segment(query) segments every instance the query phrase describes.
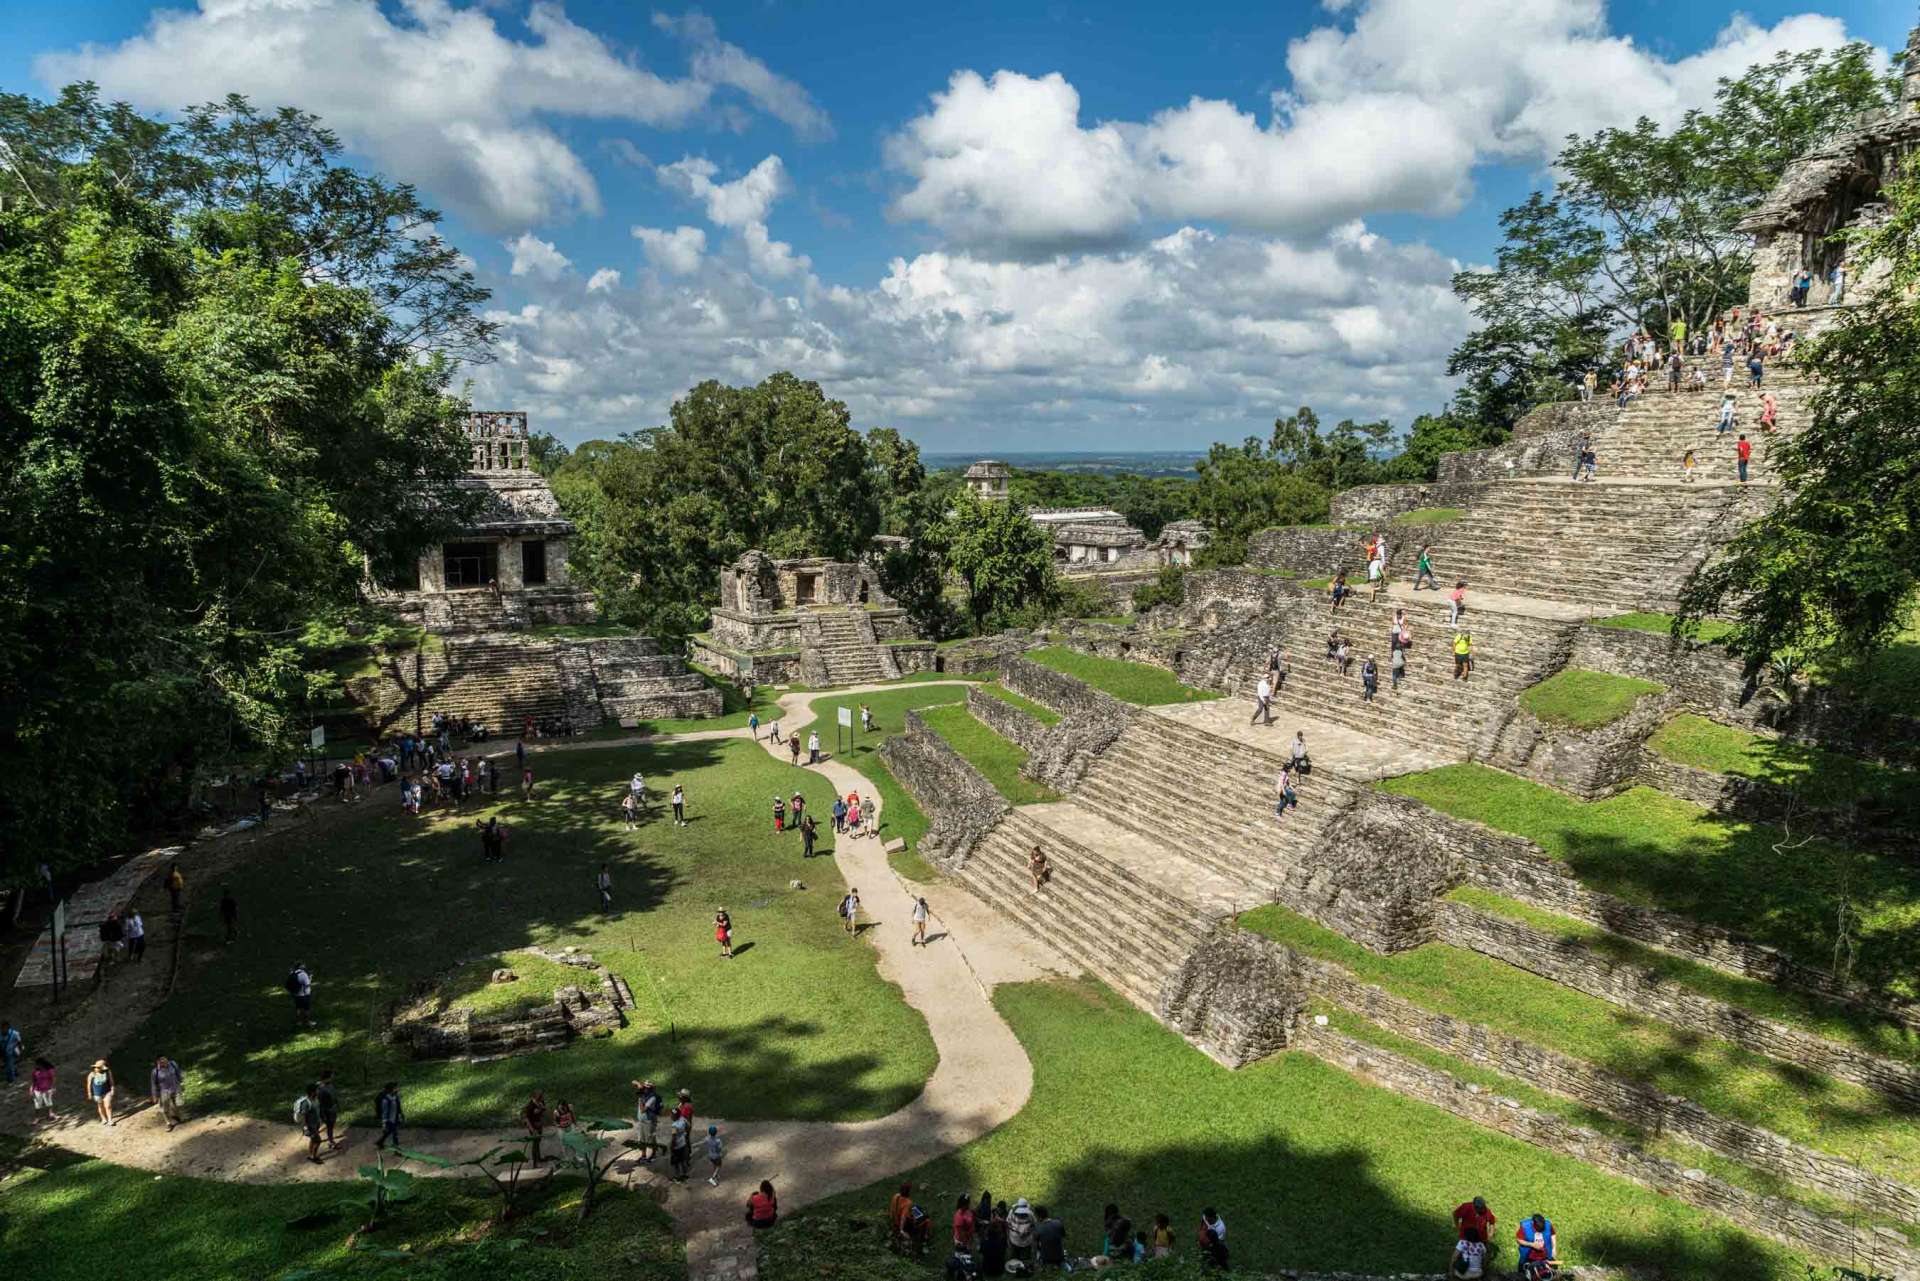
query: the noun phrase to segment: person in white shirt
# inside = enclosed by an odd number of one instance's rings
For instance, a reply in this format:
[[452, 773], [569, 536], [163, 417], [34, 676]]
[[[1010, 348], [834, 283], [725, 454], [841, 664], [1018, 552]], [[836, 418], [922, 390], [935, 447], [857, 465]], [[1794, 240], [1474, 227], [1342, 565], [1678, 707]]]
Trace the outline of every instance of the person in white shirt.
[[910, 916], [913, 926], [911, 945], [923, 946], [927, 943], [926, 932], [929, 915], [929, 908], [925, 897], [916, 897]]
[[130, 950], [131, 960], [138, 961], [143, 959], [146, 945], [144, 923], [138, 910], [134, 909], [130, 913], [123, 925], [124, 937]]
[[1261, 722], [1271, 724], [1270, 702], [1272, 695], [1272, 689], [1268, 676], [1264, 675], [1259, 679], [1255, 692], [1256, 704], [1250, 723]]
[[807, 741], [807, 746], [810, 764], [817, 764], [820, 760], [820, 740], [817, 732], [810, 732]]

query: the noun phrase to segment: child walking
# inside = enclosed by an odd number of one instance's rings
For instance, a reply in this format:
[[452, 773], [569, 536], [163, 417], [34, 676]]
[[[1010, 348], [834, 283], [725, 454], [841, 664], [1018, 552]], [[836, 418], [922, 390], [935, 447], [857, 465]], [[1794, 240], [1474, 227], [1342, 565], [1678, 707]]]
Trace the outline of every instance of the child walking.
[[706, 1154], [710, 1164], [711, 1172], [708, 1182], [710, 1186], [717, 1186], [718, 1180], [725, 1154], [725, 1146], [716, 1126], [710, 1124], [707, 1128], [707, 1136], [705, 1142]]

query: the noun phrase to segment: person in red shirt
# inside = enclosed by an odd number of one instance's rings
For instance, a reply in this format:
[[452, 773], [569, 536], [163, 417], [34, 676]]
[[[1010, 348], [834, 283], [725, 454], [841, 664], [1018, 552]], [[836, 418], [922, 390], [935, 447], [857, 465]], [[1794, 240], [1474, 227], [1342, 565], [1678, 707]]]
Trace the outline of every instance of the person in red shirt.
[[682, 1088], [678, 1092], [675, 1114], [687, 1121], [689, 1132], [691, 1132], [694, 1110], [689, 1089]]
[[1748, 472], [1752, 449], [1751, 444], [1743, 433], [1738, 438], [1736, 445], [1738, 476], [1740, 483], [1745, 484], [1748, 480]]
[[770, 1181], [762, 1180], [757, 1191], [750, 1196], [747, 1203], [746, 1220], [753, 1229], [761, 1230], [773, 1227], [778, 1219], [777, 1197]]
[[1492, 1230], [1497, 1220], [1483, 1197], [1477, 1196], [1470, 1201], [1461, 1204], [1454, 1209], [1452, 1216], [1459, 1239], [1464, 1240], [1469, 1228], [1476, 1230], [1480, 1241], [1486, 1243], [1488, 1252], [1486, 1262], [1490, 1272], [1494, 1239]]
[[952, 1220], [953, 1243], [956, 1251], [966, 1252], [971, 1251], [976, 1229], [976, 1219], [972, 1209], [970, 1197], [963, 1193], [959, 1198]]

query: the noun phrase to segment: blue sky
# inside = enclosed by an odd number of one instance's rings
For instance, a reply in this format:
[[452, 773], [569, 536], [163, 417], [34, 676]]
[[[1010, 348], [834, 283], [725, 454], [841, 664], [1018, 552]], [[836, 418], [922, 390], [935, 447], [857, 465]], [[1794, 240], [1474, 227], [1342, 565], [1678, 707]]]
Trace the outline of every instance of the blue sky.
[[472, 372], [476, 400], [530, 409], [540, 424], [573, 441], [661, 422], [674, 395], [707, 376], [738, 383], [789, 367], [849, 402], [859, 426], [897, 425], [933, 450], [1181, 448], [1256, 432], [1296, 405], [1401, 421], [1445, 399], [1444, 357], [1468, 323], [1444, 286], [1451, 271], [1489, 255], [1498, 212], [1540, 181], [1558, 136], [1647, 114], [1666, 119], [1710, 97], [1713, 80], [1771, 52], [1858, 38], [1895, 50], [1916, 14], [1886, 2], [1752, 3], [1737, 10], [1640, 0], [1339, 0], [1326, 4], [708, 5], [699, 10], [626, 4], [337, 0], [204, 0], [196, 6], [7, 4], [0, 87], [44, 93], [79, 75], [155, 111], [236, 91], [317, 111], [343, 133], [361, 163], [418, 183], [490, 287], [507, 327], [499, 361]]

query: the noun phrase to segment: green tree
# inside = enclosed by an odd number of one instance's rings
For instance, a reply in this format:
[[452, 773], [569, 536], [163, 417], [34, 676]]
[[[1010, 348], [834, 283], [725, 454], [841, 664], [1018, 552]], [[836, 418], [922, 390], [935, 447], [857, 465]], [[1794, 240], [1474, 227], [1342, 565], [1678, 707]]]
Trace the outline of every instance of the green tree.
[[1892, 275], [1888, 284], [1803, 350], [1803, 366], [1819, 383], [1805, 431], [1773, 446], [1782, 488], [1780, 500], [1730, 541], [1722, 554], [1691, 576], [1676, 629], [1685, 633], [1707, 618], [1728, 611], [1736, 624], [1727, 641], [1756, 667], [1771, 661], [1855, 670], [1871, 679], [1871, 662], [1907, 622], [1920, 578], [1920, 410], [1920, 181], [1908, 180], [1883, 191], [1890, 211], [1885, 223], [1852, 238], [1849, 256], [1859, 269], [1883, 262]]
[[[275, 227], [285, 210], [233, 196], [217, 206], [164, 200], [165, 176], [186, 151], [169, 128], [120, 109], [97, 109], [105, 134], [71, 122], [87, 98], [65, 110], [10, 97], [0, 103], [7, 181], [35, 189], [0, 212], [0, 447], [14, 465], [0, 528], [0, 765], [13, 784], [0, 793], [0, 876], [21, 885], [41, 857], [55, 866], [90, 861], [122, 844], [134, 826], [179, 815], [202, 764], [246, 768], [286, 749], [309, 684], [295, 640], [314, 618], [353, 606], [366, 575], [390, 575], [469, 511], [470, 498], [454, 484], [466, 463], [448, 359], [420, 346], [423, 335], [391, 289], [367, 287], [383, 268], [365, 259], [361, 283], [314, 269]], [[70, 123], [27, 146], [16, 134], [21, 117]], [[329, 197], [316, 190], [307, 205], [318, 217]]]
[[1048, 616], [1059, 601], [1060, 588], [1053, 565], [1053, 539], [1017, 505], [1004, 502], [983, 502], [969, 492], [962, 492], [932, 537], [943, 561], [964, 589], [967, 611], [976, 635], [1014, 624], [1015, 620]]
[[1326, 520], [1330, 497], [1329, 489], [1302, 474], [1305, 466], [1317, 460], [1318, 418], [1305, 407], [1292, 416], [1277, 421], [1269, 443], [1250, 436], [1238, 448], [1217, 442], [1197, 465], [1192, 512], [1211, 530], [1211, 541], [1199, 558], [1206, 565], [1236, 565], [1244, 561], [1249, 538], [1259, 530], [1275, 526], [1313, 523]]

